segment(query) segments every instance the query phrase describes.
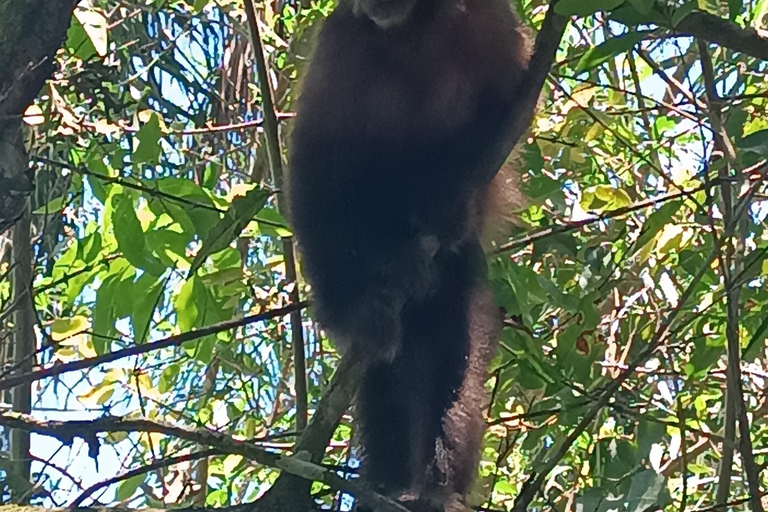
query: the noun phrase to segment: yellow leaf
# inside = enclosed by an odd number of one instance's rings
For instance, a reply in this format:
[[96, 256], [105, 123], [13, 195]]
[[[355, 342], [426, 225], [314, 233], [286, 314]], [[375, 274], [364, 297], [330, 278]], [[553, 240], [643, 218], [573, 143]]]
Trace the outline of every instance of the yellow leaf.
[[77, 337], [80, 338], [80, 342], [78, 345], [78, 350], [82, 358], [87, 358], [95, 357], [98, 355], [95, 350], [92, 340], [90, 336]]
[[230, 454], [224, 459], [223, 464], [223, 470], [225, 475], [231, 475], [237, 467], [243, 460], [243, 456], [241, 455]]
[[583, 152], [580, 148], [576, 147], [571, 147], [569, 152], [571, 161], [577, 163], [584, 163], [586, 160]]
[[74, 348], [70, 347], [59, 347], [56, 351], [55, 356], [56, 354], [56, 359], [64, 363], [70, 362], [74, 360], [78, 359], [78, 355]]
[[78, 396], [78, 400], [86, 406], [94, 407], [102, 405], [108, 401], [115, 391], [115, 382], [103, 382], [98, 384], [92, 388], [85, 394]]
[[62, 318], [58, 318], [54, 320], [51, 326], [51, 337], [54, 342], [60, 342], [67, 338], [71, 337], [90, 328], [90, 323], [87, 317], [81, 316], [74, 316], [76, 317]]

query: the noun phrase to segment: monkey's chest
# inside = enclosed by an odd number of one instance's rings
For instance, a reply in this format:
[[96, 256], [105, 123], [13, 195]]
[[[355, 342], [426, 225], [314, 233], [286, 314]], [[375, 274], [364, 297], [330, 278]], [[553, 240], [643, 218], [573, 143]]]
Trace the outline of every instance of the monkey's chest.
[[454, 133], [471, 124], [477, 108], [477, 93], [460, 65], [446, 65], [437, 68], [421, 69], [381, 69], [370, 82], [365, 83], [358, 92], [356, 104], [356, 114], [364, 128], [363, 133], [370, 138], [434, 138]]

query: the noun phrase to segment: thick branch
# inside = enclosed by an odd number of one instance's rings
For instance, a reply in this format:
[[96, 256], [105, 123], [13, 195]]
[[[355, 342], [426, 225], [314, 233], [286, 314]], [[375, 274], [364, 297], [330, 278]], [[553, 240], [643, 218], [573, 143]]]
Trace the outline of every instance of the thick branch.
[[[308, 426], [298, 440], [294, 452], [308, 454], [310, 461], [317, 464], [321, 463], [326, 448], [339, 423], [341, 417], [348, 408], [357, 389], [365, 368], [362, 358], [350, 353], [341, 361]], [[309, 496], [310, 482], [296, 477], [288, 473], [283, 473], [259, 502], [260, 510], [271, 511], [305, 510], [311, 502]]]
[[553, 7], [558, 0], [552, 0], [548, 11], [536, 40], [533, 54], [529, 63], [528, 70], [522, 78], [519, 89], [518, 104], [510, 119], [501, 144], [492, 156], [489, 168], [494, 169], [500, 169], [517, 143], [520, 138], [530, 127], [540, 95], [555, 58], [564, 31], [568, 21], [566, 17], [555, 14]]
[[72, 10], [76, 2], [72, 0], [51, 0], [44, 2], [33, 0], [0, 1], [0, 235], [20, 218], [27, 196], [32, 190], [32, 180], [26, 174], [27, 165], [26, 156], [21, 139], [21, 116], [27, 107], [32, 102], [54, 70], [54, 56], [64, 40], [70, 23]]
[[768, 38], [751, 28], [742, 28], [729, 21], [708, 13], [699, 11], [694, 11], [684, 18], [675, 29], [676, 32], [714, 43], [738, 52], [757, 58], [768, 61]]
[[207, 430], [198, 430], [141, 419], [130, 419], [106, 416], [92, 420], [57, 421], [43, 421], [30, 416], [11, 412], [0, 413], [0, 426], [21, 429], [40, 434], [54, 437], [66, 444], [71, 444], [75, 438], [82, 438], [89, 444], [98, 443], [97, 434], [112, 432], [151, 432], [164, 434], [193, 442], [197, 444], [210, 446], [227, 453], [239, 454], [248, 459], [301, 477], [305, 479], [321, 482], [335, 490], [351, 493], [367, 505], [382, 512], [408, 512], [408, 510], [392, 500], [369, 490], [357, 480], [344, 480], [333, 471], [303, 459], [301, 455], [297, 457], [285, 456], [267, 450], [255, 445], [252, 441], [236, 440], [225, 434]]

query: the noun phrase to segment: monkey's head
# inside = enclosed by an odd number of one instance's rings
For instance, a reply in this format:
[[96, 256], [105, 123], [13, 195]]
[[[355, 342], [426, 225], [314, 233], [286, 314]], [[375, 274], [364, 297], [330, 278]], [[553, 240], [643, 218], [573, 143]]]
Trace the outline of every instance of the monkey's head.
[[357, 16], [364, 16], [370, 18], [380, 29], [388, 29], [399, 26], [406, 22], [409, 18], [413, 10], [417, 0], [352, 0], [353, 6], [353, 13]]

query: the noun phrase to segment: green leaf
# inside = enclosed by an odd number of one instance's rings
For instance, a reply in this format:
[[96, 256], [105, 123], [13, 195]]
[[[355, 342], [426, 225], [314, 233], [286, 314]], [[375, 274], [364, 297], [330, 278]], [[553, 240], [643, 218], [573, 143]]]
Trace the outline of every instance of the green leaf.
[[145, 342], [150, 326], [150, 322], [163, 290], [163, 282], [158, 282], [157, 278], [148, 273], [144, 273], [134, 284], [133, 292], [135, 299], [132, 303], [131, 319], [136, 344], [140, 344]]
[[547, 383], [536, 374], [536, 370], [525, 360], [521, 360], [519, 364], [520, 367], [517, 376], [516, 381], [523, 389], [532, 390], [540, 390], [545, 388]]
[[87, 9], [77, 8], [74, 12], [75, 17], [81, 25], [89, 40], [94, 53], [101, 57], [107, 56], [108, 48], [108, 25], [106, 17], [101, 12], [94, 9]]
[[729, 18], [731, 22], [735, 21], [738, 16], [743, 8], [744, 7], [743, 0], [728, 0], [729, 14]]
[[162, 150], [160, 145], [161, 133], [158, 113], [151, 113], [148, 121], [142, 125], [136, 135], [138, 141], [138, 145], [133, 152], [133, 159], [134, 163], [146, 163], [157, 164]]
[[676, 28], [682, 20], [688, 16], [692, 12], [697, 9], [698, 5], [696, 0], [694, 0], [683, 5], [675, 10], [671, 17], [671, 22], [672, 28]]
[[86, 30], [82, 23], [73, 14], [73, 18], [67, 33], [67, 38], [65, 46], [73, 55], [83, 60], [87, 60], [96, 55], [97, 51]]
[[[627, 3], [615, 10], [611, 12], [611, 18], [622, 23], [628, 27], [636, 27], [640, 25], [651, 24], [666, 24], [668, 17], [658, 9], [658, 4], [652, 1], [641, 0], [637, 1], [630, 0], [631, 3]], [[635, 7], [635, 3], [641, 4], [648, 3], [652, 4], [651, 9], [647, 12], [641, 12], [641, 10]]]
[[765, 339], [768, 332], [768, 306], [763, 308], [762, 313], [763, 315], [763, 319], [761, 323], [752, 335], [743, 352], [743, 356], [746, 357], [751, 354], [752, 347], [757, 344], [761, 344]]
[[579, 60], [574, 70], [576, 74], [592, 69], [614, 58], [618, 55], [630, 50], [647, 35], [645, 32], [633, 32], [617, 37], [609, 39], [601, 44], [586, 51]]
[[560, 15], [565, 16], [579, 16], [584, 17], [589, 16], [599, 11], [609, 11], [618, 7], [623, 4], [626, 0], [560, 0], [555, 6], [555, 12]]
[[160, 276], [166, 268], [151, 253], [147, 248], [144, 232], [135, 210], [132, 197], [127, 194], [113, 196], [111, 201], [114, 207], [114, 213], [112, 217], [113, 230], [119, 249], [125, 257], [134, 267], [145, 270], [155, 276]]
[[275, 236], [284, 238], [287, 237], [291, 237], [293, 233], [286, 219], [278, 213], [276, 209], [272, 208], [263, 208], [255, 217], [259, 225], [259, 229], [262, 234]]
[[119, 502], [125, 501], [134, 496], [140, 485], [144, 483], [147, 474], [143, 474], [139, 475], [136, 475], [121, 482], [118, 486], [116, 494], [116, 500]]
[[627, 495], [628, 512], [642, 512], [653, 506], [657, 506], [663, 509], [670, 499], [666, 487], [666, 481], [664, 476], [658, 474], [652, 470], [647, 470], [635, 475], [632, 479], [629, 491]]
[[128, 261], [136, 268], [143, 268], [145, 247], [144, 233], [134, 207], [134, 203], [130, 195], [126, 195], [113, 196], [112, 201], [114, 208], [114, 214], [112, 219], [114, 232], [118, 247]]
[[654, 6], [656, 0], [629, 0], [629, 2], [638, 12], [642, 14], [646, 14], [650, 13]]
[[178, 379], [180, 372], [180, 367], [178, 364], [174, 363], [165, 368], [160, 376], [158, 388], [161, 393], [165, 393], [171, 390], [175, 384]]
[[640, 250], [656, 236], [662, 228], [668, 224], [672, 218], [679, 210], [682, 205], [682, 200], [677, 200], [666, 203], [657, 210], [650, 214], [644, 223], [642, 231], [635, 244], [634, 249], [630, 254], [633, 254]]
[[637, 455], [639, 459], [647, 459], [654, 444], [660, 443], [663, 439], [667, 428], [663, 425], [654, 421], [640, 419], [637, 429], [636, 438], [638, 450]]
[[209, 232], [203, 240], [201, 249], [195, 257], [188, 275], [192, 275], [205, 261], [209, 256], [226, 248], [237, 238], [245, 227], [252, 221], [255, 216], [264, 206], [270, 194], [264, 189], [252, 189], [243, 196], [236, 197], [225, 215]]
[[753, 133], [741, 139], [741, 140], [738, 146], [742, 149], [756, 153], [764, 157], [768, 157], [768, 129], [764, 129]]
[[38, 215], [50, 214], [59, 212], [64, 204], [66, 197], [60, 196], [53, 199], [46, 204], [38, 208], [31, 213]]

